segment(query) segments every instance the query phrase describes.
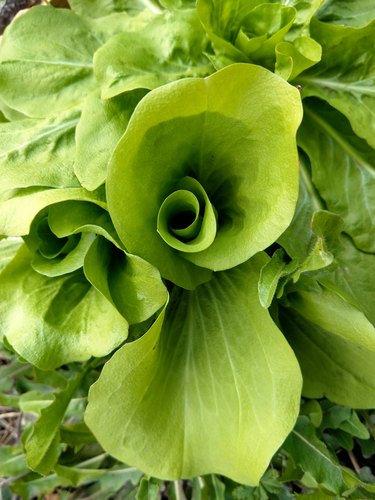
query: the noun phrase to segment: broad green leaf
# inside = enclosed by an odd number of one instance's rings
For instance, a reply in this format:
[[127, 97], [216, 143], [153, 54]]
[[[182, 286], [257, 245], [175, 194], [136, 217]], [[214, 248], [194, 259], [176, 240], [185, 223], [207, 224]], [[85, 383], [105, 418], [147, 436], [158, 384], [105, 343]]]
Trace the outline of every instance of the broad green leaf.
[[319, 398], [324, 395], [334, 402], [356, 408], [372, 408], [375, 403], [375, 329], [362, 312], [337, 294], [323, 287], [315, 286], [314, 289], [297, 291], [289, 294], [288, 298], [289, 308], [280, 310], [280, 319], [283, 331], [298, 359], [302, 370], [304, 383], [303, 394], [311, 398]]
[[107, 99], [124, 92], [139, 88], [152, 89], [164, 84], [184, 77], [203, 76], [210, 74], [213, 68], [204, 52], [208, 50], [208, 42], [194, 10], [173, 12], [166, 12], [157, 16], [142, 29], [135, 32], [123, 32], [113, 37], [101, 48], [96, 53], [94, 59], [94, 71], [102, 92], [102, 98]]
[[[268, 314], [259, 303], [257, 285], [260, 269], [267, 258], [263, 255], [258, 255], [240, 267], [217, 274], [214, 279], [191, 292], [174, 287], [164, 318], [160, 316], [146, 335], [120, 349], [105, 366], [99, 379], [91, 389], [85, 420], [105, 450], [120, 460], [130, 463], [153, 476], [169, 479], [188, 477], [211, 472], [223, 474], [241, 482], [257, 484], [270, 459], [294, 424], [299, 404], [300, 378], [299, 369], [292, 352]], [[116, 425], [117, 433], [110, 431]]]
[[136, 105], [145, 94], [145, 90], [138, 90], [106, 100], [101, 100], [98, 91], [89, 96], [83, 105], [81, 118], [76, 129], [76, 153], [74, 170], [82, 186], [89, 190], [94, 190], [104, 183], [106, 179], [108, 162], [113, 149], [125, 130], [130, 117]]
[[13, 21], [4, 34], [0, 47], [0, 79], [2, 83], [1, 96], [7, 105], [29, 116], [38, 117], [47, 116], [80, 103], [95, 86], [92, 58], [94, 53], [101, 44], [85, 21], [68, 9], [56, 9], [47, 5], [33, 8]]
[[355, 135], [345, 117], [321, 101], [313, 100], [304, 100], [304, 119], [298, 133], [298, 143], [306, 152], [310, 158], [312, 171], [312, 180], [329, 210], [337, 213], [345, 220], [345, 230], [353, 239], [358, 248], [366, 252], [375, 252], [375, 246], [375, 152], [366, 142]]
[[307, 417], [301, 416], [298, 420], [296, 426], [282, 446], [290, 455], [295, 463], [299, 465], [305, 473], [309, 473], [316, 482], [327, 492], [339, 495], [344, 487], [343, 477], [341, 469], [329, 452], [324, 443], [317, 438], [315, 429]]
[[26, 248], [22, 247], [14, 259], [1, 273], [0, 300], [1, 321], [0, 326], [1, 335], [5, 336], [14, 349], [24, 358], [41, 369], [52, 369], [67, 362], [88, 360], [92, 355], [100, 357], [108, 354], [126, 339], [128, 328], [127, 322], [105, 297], [91, 286], [80, 270], [71, 274], [54, 278], [46, 277], [34, 271], [30, 265], [31, 255]]
[[39, 418], [35, 424], [25, 443], [26, 460], [29, 467], [33, 470], [42, 474], [48, 474], [54, 467], [57, 462], [59, 454], [60, 436], [60, 426], [62, 422], [69, 403], [87, 371], [87, 369], [83, 369], [75, 378], [69, 381], [65, 389], [55, 394], [53, 402], [49, 406], [42, 410]]
[[68, 200], [86, 201], [94, 203], [104, 208], [106, 207], [102, 191], [89, 192], [82, 188], [72, 188], [56, 189], [36, 187], [17, 189], [6, 192], [0, 201], [0, 234], [10, 236], [19, 236], [29, 234], [31, 224], [34, 218], [41, 210], [50, 205]]
[[140, 0], [68, 0], [70, 6], [73, 11], [82, 16], [98, 18], [108, 15], [112, 13], [126, 12], [130, 15], [135, 15], [144, 10], [146, 6], [144, 1]]
[[0, 125], [0, 171], [2, 180], [1, 191], [4, 192], [8, 189], [23, 188], [34, 186], [65, 187], [78, 187], [79, 183], [73, 169], [75, 150], [74, 131], [79, 119], [80, 114], [79, 110], [73, 108], [57, 115], [43, 120], [32, 119], [28, 118]]
[[[297, 90], [264, 68], [246, 64], [237, 64], [226, 68], [205, 79], [186, 79], [151, 91], [140, 103], [133, 114], [126, 131], [115, 150], [109, 168], [107, 187], [109, 211], [119, 236], [129, 252], [140, 256], [157, 267], [163, 277], [185, 288], [192, 288], [210, 278], [210, 270], [223, 270], [236, 266], [271, 244], [286, 229], [292, 218], [298, 194], [298, 176], [295, 132], [301, 117], [300, 97]], [[196, 179], [203, 188], [217, 214], [218, 230], [214, 241], [206, 250], [191, 253], [176, 251], [157, 233], [157, 221], [159, 210], [164, 200], [179, 188], [180, 182], [187, 176]], [[169, 223], [183, 224], [184, 212], [177, 210]]]
[[375, 12], [373, 0], [325, 0], [323, 4], [317, 13], [317, 18], [321, 21], [341, 25], [349, 25], [355, 27], [362, 27], [370, 23], [375, 17]]
[[371, 146], [375, 147], [375, 53], [373, 48], [375, 35], [375, 21], [362, 28], [356, 28], [348, 26], [340, 26], [316, 21], [311, 24], [311, 36], [322, 45], [323, 55], [322, 61], [316, 66], [297, 78], [296, 83], [302, 84], [304, 96], [316, 96], [327, 101], [331, 105], [345, 115], [350, 122], [355, 133], [360, 137], [366, 139]]
[[126, 319], [129, 324], [139, 323], [149, 318], [166, 304], [168, 293], [161, 279], [158, 270], [147, 262], [137, 256], [128, 254], [115, 248], [107, 241], [102, 238], [97, 238], [86, 255], [84, 266], [84, 271], [87, 278], [95, 288], [103, 294]]

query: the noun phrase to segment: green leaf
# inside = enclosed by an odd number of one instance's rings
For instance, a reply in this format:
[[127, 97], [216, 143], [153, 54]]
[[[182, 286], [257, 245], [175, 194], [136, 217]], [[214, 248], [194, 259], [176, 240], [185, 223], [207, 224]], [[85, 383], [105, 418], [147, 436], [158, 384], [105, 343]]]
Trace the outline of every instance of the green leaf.
[[7, 239], [5, 238], [0, 240], [0, 273], [4, 269], [13, 258], [22, 244], [22, 238], [17, 238]]
[[58, 9], [48, 6], [32, 8], [13, 21], [4, 34], [0, 48], [0, 77], [2, 84], [2, 98], [7, 105], [29, 116], [38, 117], [47, 116], [78, 104], [95, 86], [92, 58], [94, 53], [101, 43], [84, 20], [69, 10], [65, 9]]
[[101, 48], [96, 53], [94, 59], [94, 68], [95, 74], [102, 91], [102, 98], [107, 99], [124, 92], [139, 88], [152, 89], [169, 82], [185, 77], [204, 76], [212, 72], [212, 67], [204, 53], [208, 50], [206, 37], [197, 17], [195, 10], [173, 12], [166, 12], [155, 17], [143, 29], [133, 32], [123, 32], [113, 37]]
[[13, 476], [27, 472], [28, 468], [26, 464], [25, 456], [23, 452], [20, 448], [12, 446], [8, 446], [2, 445], [0, 448], [0, 475], [4, 477]]
[[102, 238], [97, 238], [86, 255], [84, 266], [84, 271], [87, 278], [97, 290], [101, 292], [116, 308], [130, 324], [139, 323], [149, 318], [166, 304], [168, 297], [168, 292], [161, 279], [158, 270], [147, 262], [137, 256], [128, 254], [116, 249], [107, 241]]
[[141, 0], [68, 0], [70, 6], [73, 11], [80, 15], [89, 17], [99, 18], [113, 13], [126, 12], [130, 15], [135, 15], [145, 9], [145, 2]]
[[107, 238], [113, 244], [118, 245], [115, 231], [107, 211], [93, 203], [77, 201], [67, 201], [51, 205], [39, 213], [32, 222], [29, 235], [23, 238], [33, 254], [31, 265], [36, 271], [47, 276], [58, 276], [72, 272], [82, 267], [86, 256], [97, 235], [101, 235]]
[[314, 426], [315, 428], [320, 427], [323, 417], [323, 413], [320, 405], [317, 401], [313, 400], [307, 400], [309, 401], [304, 401], [301, 407], [300, 411], [300, 415], [306, 415]]
[[356, 408], [372, 408], [375, 403], [375, 328], [360, 310], [336, 293], [318, 285], [302, 290], [299, 282], [299, 290], [287, 295], [289, 308], [280, 310], [280, 319], [283, 331], [298, 359], [302, 370], [304, 383], [303, 394], [311, 398], [319, 398], [324, 395], [334, 402]]
[[[265, 261], [265, 255], [258, 255], [243, 265], [229, 271], [218, 273], [213, 280], [190, 292], [175, 287], [164, 319], [161, 315], [146, 335], [119, 350], [106, 365], [98, 381], [91, 389], [85, 418], [88, 425], [103, 447], [115, 457], [130, 463], [156, 477], [171, 479], [211, 472], [221, 473], [241, 482], [257, 484], [271, 457], [294, 424], [299, 403], [300, 378], [298, 366], [291, 351], [267, 313], [259, 304], [257, 286], [260, 269]], [[116, 434], [110, 431], [114, 424], [117, 429]]]
[[362, 310], [368, 319], [375, 327], [375, 312], [373, 299], [375, 292], [375, 281], [373, 278], [375, 271], [375, 254], [366, 253], [359, 250], [353, 244], [352, 240], [343, 234], [340, 239], [340, 244], [335, 247], [334, 251], [337, 264], [332, 271], [322, 273], [319, 277], [319, 281], [326, 286], [339, 293], [346, 296], [352, 303]]
[[[193, 288], [211, 277], [209, 270], [224, 270], [238, 265], [269, 245], [280, 235], [290, 222], [295, 208], [298, 178], [295, 133], [300, 120], [301, 107], [298, 91], [270, 72], [257, 66], [237, 63], [205, 79], [186, 79], [151, 91], [140, 103], [133, 114], [126, 131], [115, 150], [109, 168], [107, 187], [109, 210], [117, 231], [127, 250], [140, 256], [157, 267], [163, 277], [184, 288]], [[177, 251], [162, 239], [157, 230], [157, 220], [160, 207], [164, 200], [179, 188], [181, 180], [187, 176], [197, 179], [217, 213], [218, 229], [214, 242], [205, 250], [192, 253]]]
[[370, 23], [375, 17], [374, 5], [372, 0], [325, 0], [322, 6], [317, 13], [317, 18], [321, 21], [341, 25], [349, 25], [355, 27], [362, 27]]
[[284, 443], [283, 447], [290, 455], [295, 463], [299, 465], [305, 473], [310, 474], [317, 483], [323, 487], [325, 491], [339, 495], [343, 488], [343, 478], [341, 470], [335, 459], [330, 454], [324, 443], [317, 438], [315, 430], [307, 417], [301, 416], [298, 420], [295, 428]]
[[320, 44], [310, 37], [303, 36], [295, 39], [292, 43], [287, 41], [279, 42], [275, 49], [276, 54], [275, 73], [290, 81], [294, 80], [298, 75], [308, 68], [315, 65], [321, 60], [322, 50]]
[[33, 470], [41, 474], [48, 474], [54, 467], [58, 459], [60, 439], [60, 427], [69, 403], [80, 384], [87, 370], [83, 369], [75, 378], [69, 381], [65, 389], [55, 394], [53, 402], [46, 408], [42, 409], [38, 421], [34, 424], [33, 428], [26, 441], [25, 446], [27, 464]]
[[197, 10], [201, 21], [213, 43], [216, 54], [213, 58], [217, 66], [221, 67], [232, 62], [254, 62], [273, 70], [283, 78], [292, 80], [301, 72], [320, 61], [321, 55], [321, 47], [316, 41], [309, 37], [309, 25], [311, 17], [322, 1], [305, 2], [300, 0], [291, 1], [271, 2], [240, 0], [197, 0]]
[[291, 223], [284, 233], [279, 237], [278, 242], [286, 251], [291, 258], [301, 261], [305, 258], [308, 253], [312, 237], [311, 219], [314, 211], [324, 208], [321, 202], [314, 186], [311, 180], [307, 162], [309, 161], [300, 153], [300, 174], [299, 195], [295, 212]]
[[248, 61], [246, 55], [234, 45], [243, 21], [252, 10], [259, 5], [264, 4], [264, 0], [197, 0], [197, 11], [200, 19], [211, 40], [213, 41], [215, 52], [225, 54], [233, 61], [244, 62]]
[[80, 111], [74, 108], [61, 113], [57, 116], [53, 116], [43, 120], [32, 119], [28, 118], [0, 125], [0, 170], [2, 181], [1, 192], [11, 189], [35, 186], [64, 187], [78, 187], [79, 183], [74, 173], [73, 169], [75, 150], [74, 131], [79, 119]]
[[128, 326], [126, 321], [107, 299], [89, 284], [81, 271], [55, 278], [46, 277], [34, 271], [30, 264], [31, 256], [26, 248], [22, 247], [14, 259], [1, 274], [0, 300], [1, 322], [1, 331], [18, 354], [41, 369], [51, 369], [71, 361], [82, 361], [94, 356], [105, 356], [127, 338]]
[[140, 483], [139, 489], [138, 489], [136, 497], [137, 500], [158, 500], [160, 497], [160, 490], [162, 485], [162, 481], [152, 477], [143, 477]]
[[306, 152], [311, 160], [312, 180], [329, 210], [337, 213], [345, 220], [345, 230], [353, 239], [356, 246], [366, 252], [375, 252], [375, 219], [374, 215], [375, 197], [375, 152], [366, 142], [355, 135], [345, 117], [321, 101], [313, 100], [304, 100], [304, 119], [298, 133], [298, 143]]
[[322, 429], [340, 429], [353, 436], [363, 439], [368, 439], [370, 436], [366, 427], [360, 420], [356, 412], [351, 408], [335, 405], [325, 411], [322, 425]]
[[49, 406], [54, 397], [52, 393], [47, 393], [35, 390], [29, 390], [20, 396], [19, 400], [19, 404], [20, 408], [23, 413], [32, 413], [39, 416], [41, 412], [41, 410]]
[[125, 130], [130, 117], [136, 105], [145, 94], [145, 90], [138, 90], [106, 100], [100, 100], [99, 91], [94, 93], [86, 99], [83, 105], [81, 118], [76, 129], [76, 153], [74, 170], [82, 186], [89, 190], [94, 190], [104, 183], [106, 179], [108, 162], [113, 149]]
[[373, 48], [373, 42], [375, 35], [375, 20], [367, 26], [362, 28], [356, 28], [348, 26], [340, 26], [316, 21], [311, 24], [312, 37], [322, 45], [323, 55], [322, 61], [316, 66], [299, 77], [296, 82], [303, 86], [303, 96], [316, 96], [322, 98], [346, 116], [356, 134], [360, 137], [366, 139], [371, 146], [375, 148], [375, 54]]

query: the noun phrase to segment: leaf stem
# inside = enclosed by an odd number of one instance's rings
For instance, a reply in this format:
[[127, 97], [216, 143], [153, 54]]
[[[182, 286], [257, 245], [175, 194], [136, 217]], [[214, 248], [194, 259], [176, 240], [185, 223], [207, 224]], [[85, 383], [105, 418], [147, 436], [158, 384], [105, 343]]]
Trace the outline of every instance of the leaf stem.
[[176, 500], [186, 500], [186, 497], [183, 490], [182, 485], [182, 481], [180, 480], [176, 480], [175, 482], [174, 480], [174, 485], [176, 497]]
[[356, 473], [359, 474], [360, 472], [360, 467], [354, 454], [351, 450], [347, 450], [348, 455], [351, 462]]

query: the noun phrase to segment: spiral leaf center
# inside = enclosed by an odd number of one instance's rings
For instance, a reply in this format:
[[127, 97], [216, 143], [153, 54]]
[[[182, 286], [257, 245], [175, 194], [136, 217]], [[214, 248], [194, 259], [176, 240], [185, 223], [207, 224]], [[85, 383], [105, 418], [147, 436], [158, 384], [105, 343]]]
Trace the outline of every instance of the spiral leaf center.
[[215, 210], [209, 199], [207, 194], [201, 184], [195, 179], [191, 177], [184, 177], [177, 186], [175, 191], [165, 198], [159, 210], [157, 221], [157, 231], [165, 242], [174, 249], [184, 252], [199, 252], [204, 250], [212, 244], [216, 235], [217, 226]]

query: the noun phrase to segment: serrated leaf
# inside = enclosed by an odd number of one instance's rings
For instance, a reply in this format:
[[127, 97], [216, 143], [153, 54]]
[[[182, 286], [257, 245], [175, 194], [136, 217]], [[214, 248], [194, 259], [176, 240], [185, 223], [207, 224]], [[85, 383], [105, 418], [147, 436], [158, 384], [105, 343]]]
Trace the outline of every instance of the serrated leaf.
[[68, 383], [65, 389], [55, 394], [53, 402], [47, 407], [41, 411], [38, 421], [34, 424], [33, 429], [25, 444], [26, 458], [28, 466], [33, 470], [42, 474], [48, 474], [54, 467], [58, 459], [59, 454], [60, 436], [60, 427], [69, 403], [87, 371], [85, 369]]
[[307, 417], [301, 416], [298, 420], [295, 428], [284, 443], [283, 447], [290, 455], [295, 463], [299, 465], [304, 471], [312, 476], [316, 482], [324, 488], [328, 492], [339, 495], [343, 488], [343, 476], [340, 467], [335, 461], [330, 454], [324, 443], [317, 438], [314, 428]]
[[331, 105], [344, 114], [349, 121], [355, 133], [360, 137], [366, 139], [371, 146], [375, 148], [375, 92], [374, 88], [375, 78], [375, 56], [373, 48], [373, 42], [375, 34], [375, 20], [363, 28], [357, 28], [349, 26], [342, 26], [325, 23], [314, 20], [311, 25], [311, 36], [322, 45], [323, 55], [321, 62], [298, 77], [296, 82], [303, 86], [303, 96], [316, 96], [327, 101]]

